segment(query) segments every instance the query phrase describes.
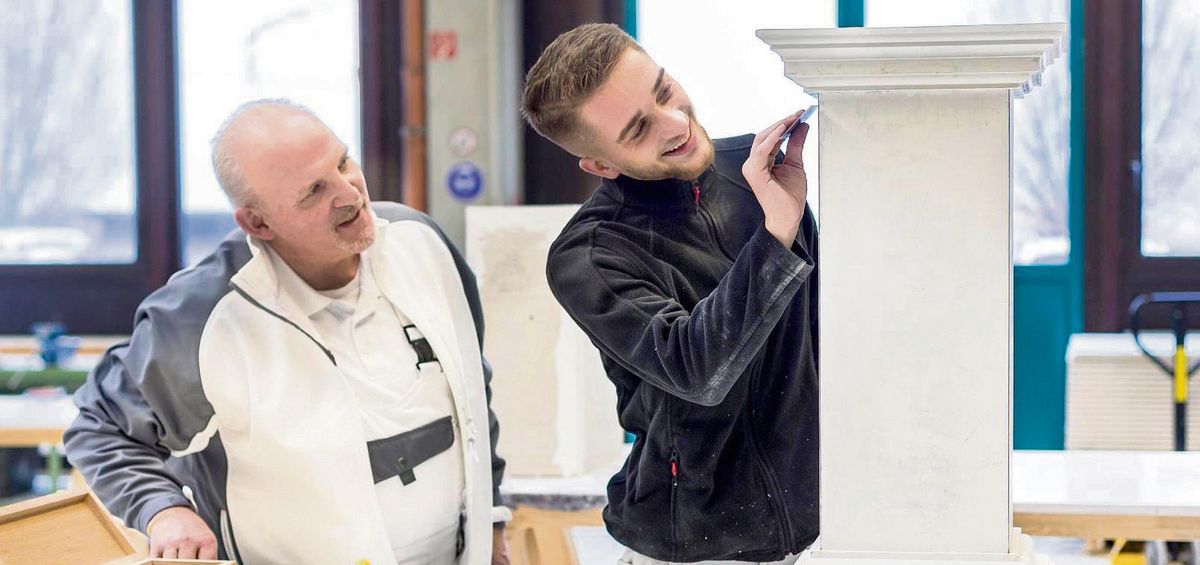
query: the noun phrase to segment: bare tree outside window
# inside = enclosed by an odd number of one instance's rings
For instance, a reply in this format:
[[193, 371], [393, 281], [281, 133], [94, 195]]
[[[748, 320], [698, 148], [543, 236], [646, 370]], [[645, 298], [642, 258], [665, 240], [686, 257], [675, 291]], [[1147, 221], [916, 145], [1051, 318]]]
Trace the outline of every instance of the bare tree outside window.
[[[1042, 84], [1013, 104], [1013, 261], [1019, 265], [1066, 263], [1070, 250], [1069, 224], [1070, 98], [1070, 67], [1065, 55], [1052, 64], [1042, 76]], [[918, 2], [903, 0], [866, 0], [866, 24], [872, 26], [909, 26], [1065, 22], [1069, 20], [1068, 0], [925, 0]], [[1069, 44], [1069, 37], [1063, 37], [1063, 49]]]
[[1144, 0], [1142, 43], [1142, 219], [1141, 252], [1147, 256], [1200, 256], [1200, 7], [1195, 0]]
[[[742, 0], [737, 10], [728, 10], [728, 0], [641, 0], [637, 3], [639, 41], [650, 56], [684, 87], [695, 106], [698, 120], [712, 137], [719, 138], [758, 132], [780, 118], [816, 102], [814, 98], [785, 76], [781, 59], [755, 35], [755, 30], [769, 28], [815, 28], [836, 26], [836, 3], [832, 0], [797, 2], [793, 0]], [[808, 202], [815, 212], [819, 211], [819, 170], [818, 115], [812, 119], [803, 157], [809, 175]]]
[[131, 263], [136, 257], [135, 191], [131, 23], [132, 14], [129, 0], [0, 0], [0, 96], [5, 101], [0, 106], [0, 264], [101, 263]]
[[235, 227], [228, 203], [211, 170], [209, 141], [223, 119], [241, 103], [258, 98], [288, 98], [312, 108], [349, 147], [352, 158], [360, 158], [360, 124], [358, 4], [357, 0], [179, 0], [179, 69], [182, 207], [182, 236], [184, 262], [191, 265], [208, 254]]

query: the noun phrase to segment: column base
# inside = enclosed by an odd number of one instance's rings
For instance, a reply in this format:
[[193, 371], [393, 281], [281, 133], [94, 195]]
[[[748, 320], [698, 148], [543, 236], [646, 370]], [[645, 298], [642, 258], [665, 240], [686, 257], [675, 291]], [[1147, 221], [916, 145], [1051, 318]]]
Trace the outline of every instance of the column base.
[[805, 565], [1007, 565], [1051, 565], [1049, 557], [1035, 552], [1031, 536], [1022, 533], [1020, 528], [1012, 528], [1010, 540], [1011, 553], [930, 553], [908, 552], [885, 552], [813, 550], [811, 560]]

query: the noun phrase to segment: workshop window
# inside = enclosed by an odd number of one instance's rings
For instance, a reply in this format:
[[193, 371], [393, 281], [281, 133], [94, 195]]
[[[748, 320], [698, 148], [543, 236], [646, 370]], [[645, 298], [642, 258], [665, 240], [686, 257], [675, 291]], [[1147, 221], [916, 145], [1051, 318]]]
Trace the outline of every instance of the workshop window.
[[205, 256], [235, 226], [228, 203], [215, 178], [210, 163], [210, 139], [223, 119], [241, 103], [252, 99], [285, 97], [313, 109], [349, 147], [351, 156], [361, 163], [359, 72], [359, 21], [357, 0], [278, 0], [247, 2], [240, 0], [181, 0], [178, 5], [181, 179], [183, 217], [181, 225], [184, 264], [193, 264]]
[[1142, 35], [1142, 156], [1140, 164], [1134, 164], [1134, 174], [1140, 173], [1141, 223], [1141, 254], [1150, 257], [1200, 257], [1200, 106], [1197, 102], [1200, 97], [1200, 8], [1195, 1], [1145, 0], [1143, 4]]
[[[649, 55], [684, 87], [695, 106], [698, 120], [713, 139], [758, 132], [790, 113], [817, 102], [783, 74], [783, 62], [754, 32], [759, 29], [836, 27], [836, 1], [798, 3], [792, 0], [754, 0], [740, 3], [737, 10], [729, 10], [725, 0], [640, 0], [638, 4], [638, 39]], [[814, 118], [805, 147], [804, 160], [809, 177], [808, 201], [816, 212], [819, 189], [817, 127], [819, 114]]]
[[[1200, 92], [1200, 10], [1192, 0], [1116, 0], [1090, 4], [1086, 20], [1088, 53], [1085, 76], [1087, 141], [1085, 219], [1085, 326], [1088, 331], [1121, 331], [1129, 326], [1129, 303], [1138, 295], [1152, 292], [1200, 290], [1200, 132], [1200, 112], [1194, 100]], [[1170, 327], [1166, 308], [1142, 316], [1142, 327], [1159, 328]]]
[[253, 98], [288, 97], [315, 110], [360, 160], [376, 199], [400, 199], [384, 171], [399, 171], [403, 141], [394, 136], [403, 106], [400, 74], [403, 37], [423, 35], [420, 18], [392, 0], [233, 1], [229, 0], [0, 0], [5, 19], [0, 23], [0, 93], [6, 100], [0, 119], [0, 334], [25, 334], [36, 321], [57, 321], [74, 334], [122, 334], [131, 331], [135, 306], [179, 269], [206, 255], [235, 225], [211, 169], [209, 141], [222, 119], [240, 103]]
[[[1012, 206], [1013, 210], [1013, 260], [1016, 265], [1066, 264], [1070, 251], [1069, 223], [1070, 103], [1070, 67], [1064, 56], [1043, 72], [1041, 85], [1013, 104]], [[991, 0], [966, 2], [962, 0], [927, 0], [920, 2], [901, 0], [866, 0], [865, 13], [867, 26], [910, 26], [1068, 22], [1070, 15], [1067, 0], [1046, 1], [1042, 0]], [[1064, 50], [1071, 40], [1065, 36], [1062, 42]]]
[[71, 0], [0, 0], [0, 58], [4, 69], [0, 79], [0, 191], [0, 265], [65, 264], [127, 264], [137, 259], [135, 188], [131, 15], [128, 0], [101, 0], [82, 2]]

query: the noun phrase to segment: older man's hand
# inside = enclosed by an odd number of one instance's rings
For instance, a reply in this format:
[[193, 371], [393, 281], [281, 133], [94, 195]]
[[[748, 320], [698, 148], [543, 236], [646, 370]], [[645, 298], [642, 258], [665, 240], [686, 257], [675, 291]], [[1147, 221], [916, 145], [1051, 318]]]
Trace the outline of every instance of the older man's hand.
[[169, 559], [217, 559], [217, 542], [215, 536], [205, 523], [190, 507], [172, 507], [163, 510], [154, 516], [148, 525], [147, 531], [150, 541], [150, 557]]
[[506, 530], [503, 522], [499, 522], [494, 525], [492, 556], [491, 565], [510, 565], [509, 550], [506, 535]]

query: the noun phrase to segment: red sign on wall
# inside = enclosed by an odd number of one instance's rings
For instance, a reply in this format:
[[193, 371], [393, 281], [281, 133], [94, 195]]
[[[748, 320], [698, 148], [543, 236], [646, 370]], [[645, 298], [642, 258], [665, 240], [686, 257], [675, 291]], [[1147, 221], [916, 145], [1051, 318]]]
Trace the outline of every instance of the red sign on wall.
[[457, 32], [453, 30], [432, 30], [429, 35], [428, 52], [430, 61], [440, 62], [451, 61], [455, 59], [457, 54], [457, 47], [458, 39]]

